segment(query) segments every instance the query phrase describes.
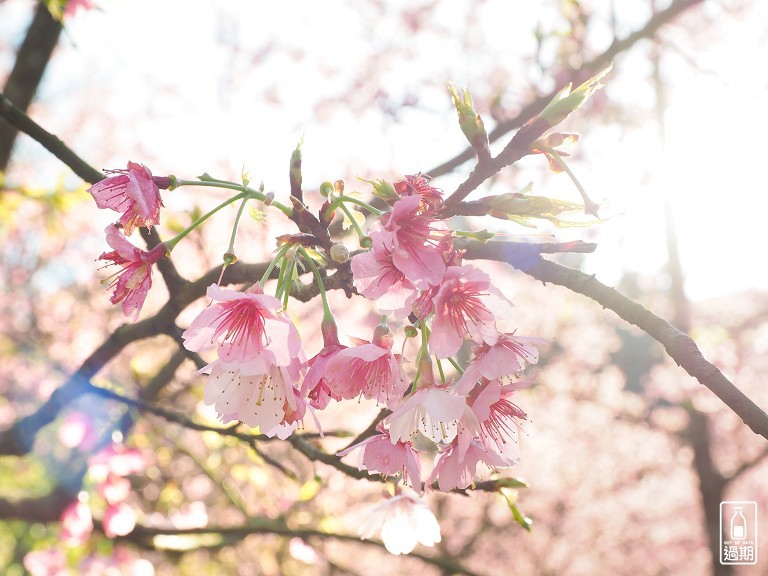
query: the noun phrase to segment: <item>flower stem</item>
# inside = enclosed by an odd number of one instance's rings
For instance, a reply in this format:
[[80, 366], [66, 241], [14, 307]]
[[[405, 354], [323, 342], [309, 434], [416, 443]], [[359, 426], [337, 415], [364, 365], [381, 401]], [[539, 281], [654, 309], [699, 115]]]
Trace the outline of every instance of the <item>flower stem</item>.
[[279, 261], [283, 258], [285, 254], [291, 246], [288, 244], [284, 244], [278, 251], [276, 255], [270, 263], [262, 277], [259, 282], [262, 288], [263, 288], [267, 281], [270, 277], [272, 272]]
[[[268, 196], [264, 193], [249, 187], [245, 187], [241, 184], [222, 180], [215, 179], [206, 175], [202, 175], [200, 180], [176, 180], [175, 187], [186, 186], [194, 186], [211, 187], [229, 189], [247, 193], [250, 198], [254, 198], [263, 202]], [[272, 201], [269, 205], [281, 210], [286, 216], [291, 217], [294, 209], [276, 201]]]
[[169, 253], [175, 248], [176, 244], [188, 234], [220, 210], [230, 204], [242, 198], [248, 198], [249, 192], [240, 191], [240, 193], [226, 200], [208, 212], [197, 219], [189, 226], [172, 239], [165, 242], [166, 248]]
[[384, 212], [363, 201], [351, 196], [339, 196], [331, 202], [325, 213], [326, 218], [329, 218], [333, 212], [338, 207], [343, 208], [345, 202], [357, 204], [377, 216], [381, 216]]
[[321, 297], [323, 308], [323, 321], [333, 321], [333, 315], [328, 304], [326, 291], [319, 271], [313, 259], [309, 255], [304, 248], [299, 247], [298, 252], [302, 257], [312, 271]]
[[598, 210], [600, 206], [590, 198], [584, 188], [557, 151], [550, 147], [542, 147], [541, 150], [556, 163], [558, 167], [564, 171], [570, 178], [579, 192], [585, 204], [585, 212], [598, 218], [599, 218]]

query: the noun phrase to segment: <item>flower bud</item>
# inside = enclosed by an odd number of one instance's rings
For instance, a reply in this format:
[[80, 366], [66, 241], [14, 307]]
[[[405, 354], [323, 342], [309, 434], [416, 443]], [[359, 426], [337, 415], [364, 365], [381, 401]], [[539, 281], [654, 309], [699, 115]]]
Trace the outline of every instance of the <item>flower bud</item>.
[[334, 189], [333, 184], [330, 184], [332, 183], [325, 181], [327, 182], [323, 182], [320, 186], [320, 194], [324, 197], [329, 197], [332, 193]]
[[333, 261], [341, 264], [346, 263], [349, 259], [349, 250], [342, 242], [338, 242], [333, 244], [330, 248], [330, 256]]

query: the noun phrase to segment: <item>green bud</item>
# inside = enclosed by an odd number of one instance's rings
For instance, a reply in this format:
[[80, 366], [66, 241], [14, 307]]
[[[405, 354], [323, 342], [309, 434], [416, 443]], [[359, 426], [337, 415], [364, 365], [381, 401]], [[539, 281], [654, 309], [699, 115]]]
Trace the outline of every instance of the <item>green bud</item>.
[[349, 259], [349, 250], [343, 243], [337, 242], [332, 245], [329, 252], [330, 256], [333, 261], [341, 264], [346, 263]]
[[401, 198], [392, 184], [384, 180], [372, 180], [360, 179], [372, 185], [374, 189], [373, 194], [386, 202], [392, 202]]
[[488, 136], [481, 118], [479, 114], [474, 110], [471, 96], [467, 89], [462, 89], [460, 97], [455, 86], [449, 82], [448, 87], [454, 106], [457, 111], [461, 130], [478, 156], [484, 158], [490, 158], [490, 154]]
[[320, 194], [324, 197], [328, 197], [333, 193], [334, 187], [332, 183], [325, 181], [327, 182], [323, 182], [320, 186]]
[[551, 127], [560, 123], [564, 120], [574, 111], [583, 105], [583, 104], [594, 92], [604, 85], [599, 82], [612, 69], [612, 63], [604, 69], [572, 91], [570, 83], [560, 90], [553, 99], [537, 117], [544, 121]]

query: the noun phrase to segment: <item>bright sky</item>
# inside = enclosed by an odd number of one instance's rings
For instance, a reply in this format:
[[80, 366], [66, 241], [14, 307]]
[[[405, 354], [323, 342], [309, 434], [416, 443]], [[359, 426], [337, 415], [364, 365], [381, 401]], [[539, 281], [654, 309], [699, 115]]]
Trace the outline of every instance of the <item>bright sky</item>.
[[[118, 167], [130, 159], [149, 164], [155, 173], [172, 172], [188, 178], [205, 171], [235, 179], [243, 165], [269, 188], [285, 192], [287, 158], [303, 134], [304, 178], [308, 186], [354, 174], [369, 178], [428, 169], [460, 151], [464, 144], [443, 86], [448, 79], [482, 94], [491, 86], [509, 85], [512, 95], [536, 81], [547, 88], [547, 75], [526, 65], [521, 55], [533, 53], [535, 23], [557, 22], [554, 12], [524, 10], [523, 3], [493, 0], [483, 3], [449, 0], [440, 3], [432, 33], [413, 35], [396, 11], [414, 2], [299, 1], [290, 3], [121, 0], [95, 0], [100, 9], [74, 17], [49, 72], [33, 115], [47, 128], [64, 136], [85, 157], [100, 167]], [[577, 147], [571, 166], [596, 200], [605, 199], [612, 219], [597, 229], [556, 231], [559, 238], [597, 239], [601, 247], [583, 266], [613, 284], [625, 269], [656, 275], [665, 261], [664, 204], [673, 207], [690, 297], [698, 299], [752, 287], [768, 288], [768, 275], [763, 271], [760, 235], [768, 206], [768, 186], [761, 172], [768, 129], [768, 3], [728, 2], [747, 6], [742, 12], [710, 2], [707, 9], [716, 22], [706, 41], [692, 46], [682, 25], [665, 30], [664, 41], [673, 46], [663, 61], [663, 73], [669, 84], [665, 150], [660, 146], [658, 125], [647, 114], [652, 104], [646, 43], [635, 56], [620, 59], [607, 81], [608, 100], [622, 105], [631, 129], [602, 121]], [[8, 0], [0, 4], [0, 35], [17, 38], [33, 6], [30, 0]], [[374, 99], [414, 95], [427, 110], [401, 109], [395, 122], [385, 120], [375, 107]], [[621, 30], [630, 31], [647, 17], [647, 1], [622, 0]], [[534, 173], [538, 192], [578, 198], [566, 176], [542, 178]], [[368, 66], [379, 85], [361, 85], [350, 103], [337, 100], [356, 72]], [[53, 179], [62, 173], [55, 160], [36, 161], [36, 178]], [[567, 128], [585, 132], [587, 119], [574, 116]], [[447, 191], [460, 180], [456, 175], [437, 181]], [[526, 172], [540, 161], [527, 162], [516, 178], [524, 185]], [[596, 28], [595, 36], [607, 44], [608, 27]], [[0, 64], [3, 75], [13, 60], [3, 53]], [[472, 51], [483, 42], [489, 46], [482, 56]], [[699, 19], [684, 18], [689, 26], [703, 26]], [[372, 50], [384, 50], [377, 60], [368, 59]]]

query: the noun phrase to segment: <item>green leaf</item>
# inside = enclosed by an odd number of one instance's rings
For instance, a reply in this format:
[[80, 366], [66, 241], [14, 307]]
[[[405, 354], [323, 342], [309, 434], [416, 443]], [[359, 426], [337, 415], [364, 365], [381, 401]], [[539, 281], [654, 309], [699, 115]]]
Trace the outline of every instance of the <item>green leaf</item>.
[[500, 490], [500, 493], [505, 500], [516, 522], [528, 532], [532, 531], [533, 520], [520, 511], [516, 503], [517, 497], [517, 490]]

